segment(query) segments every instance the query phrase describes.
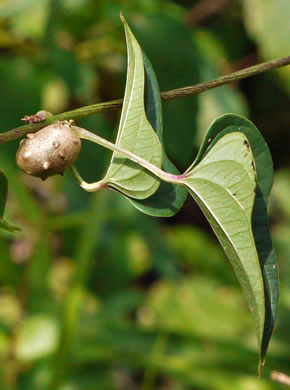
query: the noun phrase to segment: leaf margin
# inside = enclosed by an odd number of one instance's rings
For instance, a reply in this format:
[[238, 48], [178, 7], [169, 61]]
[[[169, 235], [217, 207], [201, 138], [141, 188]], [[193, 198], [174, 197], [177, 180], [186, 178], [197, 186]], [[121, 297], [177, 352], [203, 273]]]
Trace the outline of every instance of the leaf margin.
[[[145, 76], [142, 50], [124, 17], [121, 12], [120, 16], [124, 26], [126, 38], [128, 55], [127, 74], [126, 88], [118, 133], [117, 135], [116, 144], [138, 155], [160, 168], [162, 161], [162, 148], [158, 136], [152, 128], [145, 114], [144, 97], [144, 90]], [[145, 199], [155, 193], [160, 184], [160, 180], [150, 172], [144, 168], [122, 156], [118, 152], [114, 152], [112, 156], [110, 164], [104, 178], [101, 183], [110, 188], [130, 197], [140, 199]], [[138, 129], [141, 133], [141, 138], [133, 135], [129, 130], [133, 126], [128, 124], [129, 121], [133, 121], [133, 125], [136, 119], [138, 123]], [[129, 119], [129, 112], [132, 114]], [[135, 112], [137, 110], [137, 117]], [[128, 141], [130, 146], [128, 148]]]
[[273, 163], [270, 151], [262, 135], [255, 125], [249, 120], [240, 115], [234, 114], [224, 114], [213, 121], [204, 137], [200, 151], [193, 164], [196, 165], [202, 158], [214, 145], [222, 136], [230, 132], [243, 132], [249, 140], [255, 161], [257, 174], [257, 184], [255, 201], [252, 216], [252, 228], [261, 268], [264, 282], [265, 296], [265, 323], [263, 336], [259, 356], [259, 375], [261, 375], [261, 369], [265, 362], [265, 358], [274, 329], [277, 316], [279, 297], [279, 275], [276, 255], [271, 236], [267, 212], [268, 199], [272, 188], [274, 172], [273, 169]]
[[[239, 263], [234, 263], [235, 257], [234, 258], [235, 250], [231, 253], [229, 249], [231, 249], [229, 244], [230, 240], [227, 241], [227, 235], [223, 231], [222, 223], [219, 227], [218, 221], [214, 218], [206, 204], [198, 195], [198, 193], [190, 183], [191, 180], [205, 160], [209, 158], [214, 151], [214, 147], [226, 137], [228, 137], [234, 134], [238, 134], [245, 140], [240, 145], [244, 147], [247, 144], [250, 155], [251, 162], [253, 170], [255, 171], [255, 164], [253, 164], [254, 158], [247, 137], [241, 132], [229, 132], [219, 139], [206, 154], [199, 153], [198, 156], [201, 157], [196, 165], [192, 164], [186, 175], [188, 177], [184, 180], [184, 184], [188, 187], [189, 191], [200, 207], [208, 220], [234, 268], [241, 285], [255, 321], [259, 348], [261, 351], [264, 330], [265, 316], [265, 307], [264, 284], [261, 268], [252, 230], [251, 222], [252, 214], [255, 198], [255, 193], [253, 190], [252, 199], [252, 205], [250, 209], [250, 213], [248, 216], [248, 231], [253, 250], [253, 254], [255, 259], [256, 265], [255, 270], [259, 286], [258, 287], [258, 302], [259, 300], [258, 308], [255, 314], [246, 284], [241, 278], [239, 274]], [[256, 285], [253, 278], [251, 286], [252, 288]], [[256, 178], [255, 180], [255, 188], [256, 186]], [[194, 163], [198, 160], [196, 159]], [[249, 273], [247, 277], [251, 274]]]

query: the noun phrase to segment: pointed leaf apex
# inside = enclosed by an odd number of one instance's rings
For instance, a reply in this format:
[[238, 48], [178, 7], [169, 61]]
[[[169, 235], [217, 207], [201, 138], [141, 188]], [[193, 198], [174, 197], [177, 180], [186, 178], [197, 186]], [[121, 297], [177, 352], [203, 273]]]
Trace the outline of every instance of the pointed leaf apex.
[[[156, 167], [160, 169], [162, 162], [162, 148], [158, 137], [149, 122], [146, 116], [144, 104], [144, 95], [145, 81], [143, 57], [142, 50], [121, 12], [120, 17], [124, 25], [127, 44], [128, 59], [127, 66], [127, 79], [124, 99], [116, 144], [120, 147], [128, 151], [137, 155]], [[160, 184], [160, 180], [146, 169], [142, 168], [137, 163], [133, 163], [123, 156], [118, 152], [114, 152], [108, 169], [103, 182], [113, 188], [127, 196], [136, 199], [146, 199], [156, 192]]]
[[124, 23], [125, 25], [126, 21], [124, 17], [122, 10], [120, 13], [120, 18], [123, 24]]

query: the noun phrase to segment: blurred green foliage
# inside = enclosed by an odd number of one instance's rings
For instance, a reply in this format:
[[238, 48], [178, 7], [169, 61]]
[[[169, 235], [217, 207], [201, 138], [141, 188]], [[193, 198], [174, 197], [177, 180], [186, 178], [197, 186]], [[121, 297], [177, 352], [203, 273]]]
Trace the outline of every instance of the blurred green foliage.
[[[271, 369], [289, 373], [290, 288], [288, 283], [290, 246], [289, 181], [289, 67], [271, 74], [265, 74], [194, 97], [164, 103], [164, 134], [169, 156], [183, 170], [191, 163], [204, 133], [212, 119], [221, 113], [232, 112], [248, 116], [259, 128], [272, 150], [276, 174], [270, 205], [272, 230], [281, 276], [281, 299], [278, 320], [261, 381], [257, 377], [256, 368], [258, 359], [253, 325], [239, 286], [225, 256], [198, 208], [190, 198], [176, 218], [168, 220], [151, 218], [138, 212], [118, 194], [107, 192], [87, 194], [75, 184], [69, 174], [42, 182], [18, 172], [14, 159], [18, 141], [0, 145], [0, 167], [8, 175], [10, 188], [5, 218], [16, 222], [23, 230], [14, 236], [1, 230], [0, 237], [0, 389], [19, 389], [108, 390], [131, 389], [152, 390], [215, 389], [265, 390], [282, 388], [269, 380]], [[103, 2], [84, 0], [1, 0], [0, 5], [0, 105], [1, 131], [19, 126], [24, 115], [47, 109], [55, 113], [93, 103], [119, 98], [123, 95], [126, 67], [126, 45], [119, 14], [122, 10], [155, 68], [162, 91], [189, 85], [268, 59], [289, 55], [289, 20], [290, 4], [285, 0], [228, 1], [213, 14], [200, 6], [203, 1], [113, 0]], [[110, 155], [98, 146], [86, 143], [77, 164], [82, 175], [89, 181], [95, 181], [104, 174]], [[115, 138], [119, 114], [112, 112], [82, 120], [81, 125], [111, 140]]]

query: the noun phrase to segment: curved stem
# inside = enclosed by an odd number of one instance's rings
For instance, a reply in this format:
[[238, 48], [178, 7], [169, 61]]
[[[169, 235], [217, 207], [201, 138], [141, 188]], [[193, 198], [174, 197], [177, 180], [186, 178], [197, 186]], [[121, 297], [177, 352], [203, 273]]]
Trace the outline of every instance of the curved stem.
[[[132, 161], [143, 167], [154, 174], [154, 175], [163, 180], [170, 183], [180, 184], [182, 178], [184, 178], [184, 175], [175, 175], [165, 172], [157, 167], [146, 160], [131, 152], [126, 150], [119, 146], [97, 135], [77, 126], [71, 127], [76, 131], [80, 138], [85, 139], [103, 146], [108, 149], [120, 153]], [[75, 168], [72, 168], [72, 172], [74, 177], [81, 186], [88, 191], [94, 191], [106, 186], [106, 182], [100, 181], [95, 183], [89, 184], [84, 181], [77, 172]]]
[[[195, 95], [220, 86], [249, 77], [268, 71], [289, 65], [290, 63], [290, 56], [266, 62], [246, 68], [210, 81], [200, 83], [195, 85], [164, 92], [160, 93], [163, 100], [168, 100]], [[43, 122], [25, 125], [0, 134], [0, 144], [14, 140], [32, 132], [35, 132], [40, 129], [57, 120], [77, 120], [87, 116], [121, 108], [123, 101], [121, 98], [113, 101], [87, 106], [74, 110], [55, 115]]]
[[93, 183], [88, 183], [85, 181], [83, 179], [80, 175], [78, 171], [74, 165], [73, 165], [69, 168], [72, 175], [75, 180], [80, 186], [82, 188], [88, 192], [94, 192], [102, 188], [104, 188], [106, 187], [101, 181]]

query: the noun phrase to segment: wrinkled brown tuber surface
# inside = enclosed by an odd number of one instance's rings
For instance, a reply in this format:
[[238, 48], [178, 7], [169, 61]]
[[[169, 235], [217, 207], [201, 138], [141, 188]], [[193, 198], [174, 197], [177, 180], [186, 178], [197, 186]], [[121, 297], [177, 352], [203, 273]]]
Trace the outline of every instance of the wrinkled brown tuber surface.
[[70, 122], [58, 122], [44, 128], [35, 133], [28, 134], [26, 139], [21, 141], [17, 152], [16, 159], [17, 165], [28, 174], [34, 176], [38, 177], [44, 180], [48, 177], [58, 174], [63, 174], [67, 168], [75, 162], [81, 149], [81, 140], [71, 127]]

